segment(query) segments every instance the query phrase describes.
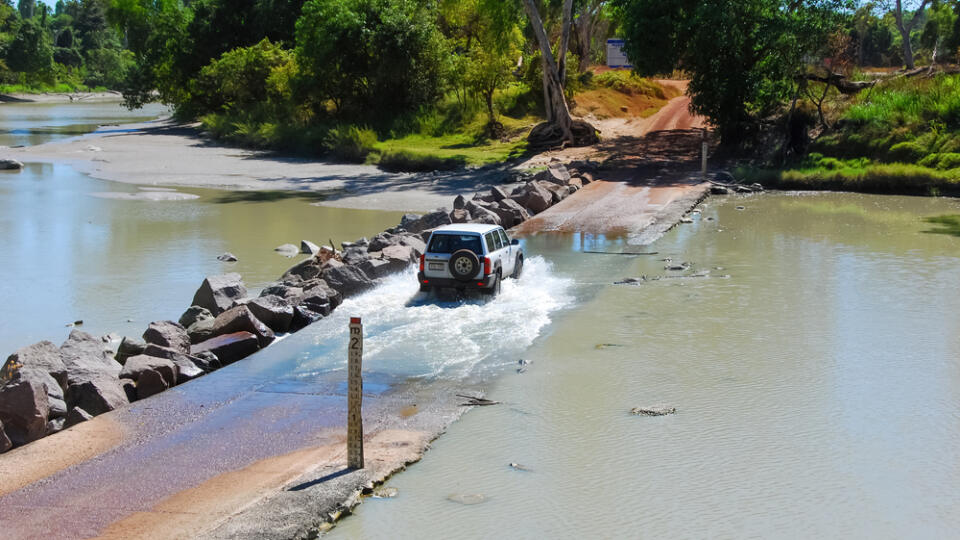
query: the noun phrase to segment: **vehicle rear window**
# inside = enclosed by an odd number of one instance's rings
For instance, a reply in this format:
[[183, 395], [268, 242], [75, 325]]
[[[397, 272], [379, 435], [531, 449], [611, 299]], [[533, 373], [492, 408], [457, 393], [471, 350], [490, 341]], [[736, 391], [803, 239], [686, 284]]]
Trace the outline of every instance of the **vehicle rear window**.
[[462, 249], [468, 249], [478, 255], [483, 255], [480, 236], [474, 235], [447, 234], [433, 234], [427, 251], [433, 253], [450, 254]]

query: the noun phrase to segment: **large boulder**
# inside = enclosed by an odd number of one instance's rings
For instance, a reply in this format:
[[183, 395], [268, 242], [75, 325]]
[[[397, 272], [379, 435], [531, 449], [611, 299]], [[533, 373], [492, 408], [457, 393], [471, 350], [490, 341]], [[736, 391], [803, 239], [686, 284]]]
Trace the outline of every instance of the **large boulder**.
[[466, 204], [466, 199], [461, 195], [457, 195], [454, 201], [453, 206], [454, 211], [464, 209]]
[[529, 219], [530, 216], [526, 209], [512, 199], [508, 198], [500, 201], [495, 207], [490, 209], [500, 217], [502, 227], [509, 228], [517, 225]]
[[415, 263], [426, 251], [426, 243], [417, 235], [409, 234], [401, 235], [401, 237], [399, 245], [409, 247], [413, 250], [415, 257]]
[[377, 257], [365, 261], [357, 267], [365, 275], [375, 279], [384, 277], [392, 273], [390, 267], [390, 262], [381, 257]]
[[302, 240], [300, 247], [300, 253], [305, 254], [312, 255], [317, 255], [320, 251], [320, 247], [312, 242], [306, 240]]
[[507, 194], [501, 187], [494, 186], [491, 190], [490, 194], [493, 202], [498, 202], [508, 198]]
[[294, 313], [293, 306], [282, 297], [271, 295], [266, 296], [262, 296], [249, 302], [247, 306], [251, 313], [268, 327], [275, 332], [288, 332], [292, 321]]
[[[175, 386], [178, 381], [178, 370], [176, 364], [169, 359], [144, 355], [129, 358], [120, 377], [136, 381], [138, 386], [138, 397], [143, 398], [139, 394], [140, 377], [147, 372], [155, 372], [160, 375], [169, 387]], [[84, 407], [82, 407], [89, 412], [94, 412]]]
[[101, 339], [80, 330], [73, 330], [63, 344], [60, 349], [67, 371], [67, 387], [96, 379], [105, 378], [116, 378], [122, 367], [114, 358], [114, 353]]
[[248, 306], [244, 305], [239, 305], [224, 312], [215, 319], [212, 332], [212, 336], [217, 336], [244, 331], [249, 332], [257, 336], [260, 348], [264, 348], [275, 340], [275, 333], [253, 314]]
[[341, 293], [343, 297], [347, 297], [372, 289], [375, 285], [375, 281], [362, 270], [358, 267], [354, 266], [345, 265], [336, 261], [328, 261], [324, 268], [322, 276], [325, 282], [334, 289]]
[[341, 293], [331, 287], [328, 283], [321, 279], [317, 279], [303, 284], [303, 293], [300, 298], [301, 300], [310, 297], [324, 296], [334, 309], [342, 303], [343, 297]]
[[168, 389], [172, 386], [167, 379], [164, 378], [160, 372], [154, 371], [144, 371], [136, 382], [137, 399], [144, 399], [162, 392]]
[[65, 426], [65, 417], [61, 417], [57, 418], [51, 418], [47, 423], [45, 432], [45, 436], [49, 436], [57, 433], [63, 430]]
[[64, 430], [78, 424], [89, 420], [93, 418], [91, 414], [79, 407], [74, 407], [68, 414], [65, 419]]
[[209, 319], [202, 319], [198, 320], [186, 329], [191, 344], [199, 343], [208, 339], [212, 334], [215, 318], [211, 318]]
[[45, 373], [55, 380], [59, 386], [65, 386], [67, 381], [67, 370], [60, 349], [47, 340], [19, 349], [8, 357], [0, 372], [0, 383], [17, 379], [19, 373], [26, 371], [35, 371]]
[[481, 205], [474, 201], [471, 201], [467, 203], [466, 209], [470, 212], [473, 222], [495, 225], [499, 225], [501, 224], [499, 216], [488, 208], [487, 205]]
[[147, 345], [146, 342], [138, 338], [124, 337], [119, 346], [115, 358], [121, 365], [125, 363], [126, 359], [137, 355], [142, 354]]
[[[377, 252], [389, 246], [394, 245], [400, 241], [400, 238], [396, 235], [384, 232], [378, 234], [371, 239], [367, 248], [367, 252]], [[348, 265], [350, 263], [344, 260]]]
[[422, 215], [418, 214], [408, 213], [402, 216], [400, 223], [401, 228], [407, 229], [408, 225], [416, 222], [422, 218]]
[[209, 352], [214, 354], [221, 364], [225, 366], [251, 355], [260, 349], [257, 336], [249, 332], [242, 331], [234, 333], [217, 336], [195, 345], [191, 349], [191, 355], [200, 357], [204, 353]]
[[[293, 277], [297, 277], [303, 280], [307, 280], [315, 278], [320, 275], [321, 268], [319, 262], [313, 258], [309, 258], [295, 265], [289, 269], [283, 274], [282, 279], [286, 280]], [[219, 313], [214, 314], [218, 315]]]
[[181, 326], [185, 328], [188, 328], [197, 322], [203, 320], [214, 319], [214, 315], [206, 308], [199, 306], [191, 306], [182, 314], [178, 321]]
[[323, 318], [324, 315], [314, 310], [310, 305], [305, 304], [294, 307], [294, 316], [291, 323], [290, 332], [296, 332]]
[[67, 384], [67, 368], [63, 361], [61, 350], [49, 341], [44, 341], [20, 349], [10, 355], [0, 372], [0, 385], [10, 382], [28, 379], [45, 385], [47, 389], [48, 401], [53, 417], [61, 416], [66, 410], [64, 390]]
[[201, 376], [205, 373], [205, 370], [198, 366], [198, 363], [205, 363], [204, 360], [174, 350], [161, 347], [151, 344], [145, 350], [143, 354], [147, 356], [165, 359], [169, 360], [174, 363], [177, 369], [177, 374], [176, 383], [181, 384]]
[[3, 425], [6, 434], [14, 446], [21, 446], [45, 436], [47, 423], [49, 419], [49, 405], [46, 385], [28, 378], [8, 383], [0, 389], [0, 421]]
[[345, 264], [352, 265], [357, 265], [370, 258], [368, 249], [364, 246], [353, 246], [344, 250], [342, 254], [342, 260]]
[[0, 422], [0, 453], [3, 453], [7, 451], [12, 448], [12, 443], [4, 430], [2, 422]]
[[5, 159], [0, 159], [0, 170], [20, 170], [24, 168], [24, 164], [16, 160], [4, 158]]
[[557, 163], [550, 163], [547, 170], [535, 176], [536, 179], [559, 185], [565, 185], [571, 180], [571, 175], [567, 168], [563, 164]]
[[209, 351], [202, 351], [190, 357], [192, 362], [206, 373], [210, 373], [223, 367], [220, 361], [214, 353]]
[[454, 209], [450, 214], [450, 218], [452, 222], [456, 224], [461, 223], [467, 223], [471, 221], [472, 217], [469, 211], [464, 208], [459, 209]]
[[540, 182], [540, 185], [545, 189], [551, 193], [552, 200], [552, 204], [557, 204], [563, 200], [571, 193], [569, 186], [556, 184], [548, 182]]
[[418, 219], [402, 225], [406, 231], [413, 233], [419, 233], [425, 230], [439, 227], [443, 225], [447, 225], [452, 223], [448, 212], [445, 208], [441, 208], [425, 215]]
[[533, 214], [539, 214], [549, 208], [552, 204], [553, 197], [551, 192], [545, 189], [539, 184], [535, 182], [529, 182], [522, 187], [520, 192], [510, 197]]
[[215, 316], [230, 308], [236, 300], [246, 297], [247, 291], [241, 279], [240, 274], [234, 273], [207, 277], [196, 292], [191, 305], [199, 306], [207, 309]]
[[189, 353], [191, 342], [187, 329], [178, 323], [171, 321], [156, 321], [149, 324], [148, 329], [144, 332], [143, 337], [144, 341], [148, 344], [154, 344], [163, 347], [172, 349], [186, 353]]
[[71, 385], [67, 391], [67, 401], [72, 408], [79, 407], [94, 415], [102, 414], [126, 405], [129, 401], [120, 380], [114, 377], [99, 377]]
[[411, 247], [403, 245], [397, 245], [388, 247], [383, 250], [381, 255], [382, 259], [388, 262], [389, 268], [388, 273], [393, 273], [401, 271], [408, 267], [409, 265], [418, 261], [418, 256]]

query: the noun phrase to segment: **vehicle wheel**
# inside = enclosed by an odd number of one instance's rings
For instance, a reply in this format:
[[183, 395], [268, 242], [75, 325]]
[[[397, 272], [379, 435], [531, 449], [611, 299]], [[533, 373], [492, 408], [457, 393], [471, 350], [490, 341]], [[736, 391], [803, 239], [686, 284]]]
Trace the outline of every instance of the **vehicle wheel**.
[[484, 293], [492, 297], [496, 296], [500, 293], [501, 287], [501, 274], [498, 272], [495, 276], [494, 284], [491, 288], [487, 289], [483, 289]]
[[473, 279], [479, 271], [480, 267], [479, 259], [475, 253], [467, 249], [462, 249], [453, 253], [448, 263], [449, 269], [454, 278], [460, 281], [469, 281]]
[[514, 279], [519, 279], [522, 273], [524, 260], [522, 255], [518, 255], [515, 265], [514, 270], [511, 276]]

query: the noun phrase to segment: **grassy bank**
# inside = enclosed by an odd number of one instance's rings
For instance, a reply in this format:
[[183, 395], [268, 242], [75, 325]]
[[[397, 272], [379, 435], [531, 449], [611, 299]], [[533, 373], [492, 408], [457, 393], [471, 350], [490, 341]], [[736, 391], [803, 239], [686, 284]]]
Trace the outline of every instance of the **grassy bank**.
[[42, 84], [35, 85], [19, 84], [8, 84], [0, 85], [0, 94], [34, 94], [57, 93], [96, 92], [105, 92], [109, 90], [104, 87], [90, 87], [83, 85], [73, 85], [65, 83], [59, 83], [50, 85]]
[[[477, 100], [452, 94], [438, 105], [411, 118], [400, 119], [391, 126], [376, 129], [367, 126], [341, 125], [322, 126], [276, 118], [277, 114], [252, 111], [235, 114], [211, 114], [201, 118], [204, 129], [216, 138], [243, 146], [314, 156], [348, 162], [375, 164], [388, 171], [422, 171], [447, 170], [500, 163], [524, 156], [527, 150], [526, 135], [541, 120], [540, 88], [531, 88], [522, 83], [516, 83], [495, 93], [494, 104], [498, 114], [492, 127], [485, 109]], [[627, 72], [608, 72], [579, 82], [573, 101], [577, 104], [574, 114], [591, 114], [599, 118], [618, 116], [651, 116], [677, 93], [649, 80], [637, 77]]]
[[960, 195], [960, 75], [938, 75], [930, 78], [899, 78], [884, 82], [851, 98], [836, 97], [833, 102], [834, 116], [827, 121], [834, 127], [812, 142], [810, 155], [792, 162], [783, 168], [740, 169], [739, 174], [752, 182], [783, 189], [821, 189], [919, 195]]

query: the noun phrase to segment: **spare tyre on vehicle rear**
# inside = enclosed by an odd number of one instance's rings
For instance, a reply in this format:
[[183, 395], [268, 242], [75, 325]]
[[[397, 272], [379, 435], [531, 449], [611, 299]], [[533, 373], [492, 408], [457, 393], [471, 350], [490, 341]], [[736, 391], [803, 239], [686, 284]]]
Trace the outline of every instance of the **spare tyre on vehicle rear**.
[[478, 272], [480, 267], [479, 259], [475, 253], [468, 249], [462, 249], [453, 253], [450, 258], [448, 263], [449, 269], [454, 278], [461, 281], [469, 281], [474, 278]]

